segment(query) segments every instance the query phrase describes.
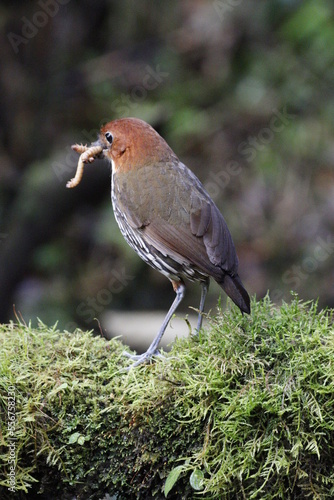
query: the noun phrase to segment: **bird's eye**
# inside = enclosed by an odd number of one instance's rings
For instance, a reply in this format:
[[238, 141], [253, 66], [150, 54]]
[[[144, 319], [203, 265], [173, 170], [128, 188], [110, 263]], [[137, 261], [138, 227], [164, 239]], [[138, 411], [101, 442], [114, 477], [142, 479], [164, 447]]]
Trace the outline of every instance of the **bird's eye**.
[[105, 135], [106, 138], [109, 143], [112, 144], [113, 140], [113, 136], [110, 132], [106, 132]]

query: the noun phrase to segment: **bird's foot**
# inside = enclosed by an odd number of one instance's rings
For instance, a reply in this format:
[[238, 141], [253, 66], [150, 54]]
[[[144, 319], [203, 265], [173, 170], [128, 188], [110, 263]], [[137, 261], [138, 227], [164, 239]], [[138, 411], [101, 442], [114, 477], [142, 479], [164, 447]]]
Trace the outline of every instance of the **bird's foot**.
[[191, 336], [194, 337], [198, 337], [199, 335], [199, 329], [195, 328], [191, 333]]
[[152, 351], [149, 350], [144, 353], [140, 355], [134, 355], [129, 353], [125, 351], [123, 351], [123, 355], [135, 362], [128, 367], [125, 369], [128, 370], [131, 368], [147, 362], [151, 360], [153, 356], [154, 357], [164, 357], [158, 350]]

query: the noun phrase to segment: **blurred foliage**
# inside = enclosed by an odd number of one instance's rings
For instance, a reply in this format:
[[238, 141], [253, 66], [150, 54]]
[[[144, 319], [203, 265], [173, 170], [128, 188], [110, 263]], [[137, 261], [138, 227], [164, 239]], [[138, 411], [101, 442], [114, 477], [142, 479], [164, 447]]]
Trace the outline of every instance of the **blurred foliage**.
[[[179, 500], [199, 498], [227, 500], [240, 498], [268, 500], [277, 499], [321, 499], [334, 497], [333, 446], [334, 404], [334, 345], [333, 310], [317, 312], [317, 303], [304, 303], [296, 298], [277, 309], [267, 296], [264, 300], [252, 303], [253, 316], [243, 316], [236, 308], [220, 313], [199, 336], [176, 341], [169, 356], [157, 358], [154, 363], [124, 371], [129, 362], [122, 354], [124, 347], [116, 338], [110, 341], [79, 330], [71, 334], [40, 324], [36, 329], [21, 323], [0, 326], [0, 464], [0, 494], [2, 499], [111, 499], [164, 499]], [[15, 435], [16, 480], [17, 494], [7, 492], [10, 431]], [[7, 426], [9, 401], [15, 417], [13, 426]]]
[[[320, 297], [319, 305], [334, 305], [334, 170], [333, 129], [334, 107], [334, 6], [329, 0], [280, 0], [233, 2], [228, 0], [132, 1], [65, 2], [61, 5], [54, 2], [2, 2], [1, 23], [4, 34], [0, 42], [2, 68], [0, 79], [0, 322], [13, 317], [13, 303], [26, 319], [39, 317], [48, 324], [56, 322], [72, 331], [76, 325], [95, 328], [89, 309], [99, 317], [105, 308], [168, 308], [173, 293], [167, 279], [147, 267], [123, 241], [112, 215], [109, 166], [101, 162], [86, 170], [83, 182], [75, 191], [67, 192], [65, 185], [75, 171], [77, 156], [69, 151], [72, 143], [94, 141], [101, 123], [123, 116], [137, 116], [149, 122], [161, 133], [183, 162], [195, 171], [222, 210], [236, 243], [240, 262], [240, 274], [249, 292], [260, 297], [269, 289], [276, 303], [288, 297], [291, 288], [306, 298]], [[131, 279], [121, 280], [112, 288], [113, 272], [123, 268]], [[184, 306], [197, 305], [199, 290], [192, 286]], [[216, 303], [218, 287], [213, 286], [207, 307]]]

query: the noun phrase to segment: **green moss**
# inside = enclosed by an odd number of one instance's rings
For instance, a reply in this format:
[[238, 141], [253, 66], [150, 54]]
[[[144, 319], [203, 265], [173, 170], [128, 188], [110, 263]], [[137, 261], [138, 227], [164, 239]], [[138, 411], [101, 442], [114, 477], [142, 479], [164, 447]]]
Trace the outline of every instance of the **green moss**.
[[334, 341], [333, 310], [317, 312], [316, 303], [303, 303], [296, 299], [277, 308], [266, 298], [253, 304], [252, 317], [243, 316], [234, 308], [218, 315], [199, 337], [176, 341], [170, 354], [154, 363], [122, 372], [128, 361], [122, 357], [123, 346], [117, 339], [108, 342], [87, 332], [64, 333], [41, 324], [36, 329], [20, 324], [0, 325], [0, 409], [1, 413], [0, 498], [15, 498], [8, 490], [8, 464], [10, 436], [8, 432], [8, 387], [15, 387], [16, 498], [86, 498], [101, 499], [106, 493], [118, 499], [162, 499], [169, 490], [168, 498], [267, 499], [330, 498], [334, 497]]

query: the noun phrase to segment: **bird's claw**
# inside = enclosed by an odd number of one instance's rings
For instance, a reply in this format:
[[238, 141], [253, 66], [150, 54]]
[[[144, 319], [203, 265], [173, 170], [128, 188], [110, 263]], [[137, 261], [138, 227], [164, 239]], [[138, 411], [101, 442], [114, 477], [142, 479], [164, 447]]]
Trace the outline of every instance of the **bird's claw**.
[[133, 364], [126, 368], [126, 371], [130, 370], [131, 368], [147, 362], [151, 360], [153, 356], [154, 357], [164, 357], [158, 350], [152, 351], [154, 352], [147, 351], [144, 353], [140, 355], [135, 355], [131, 354], [124, 350], [122, 354], [134, 362]]

